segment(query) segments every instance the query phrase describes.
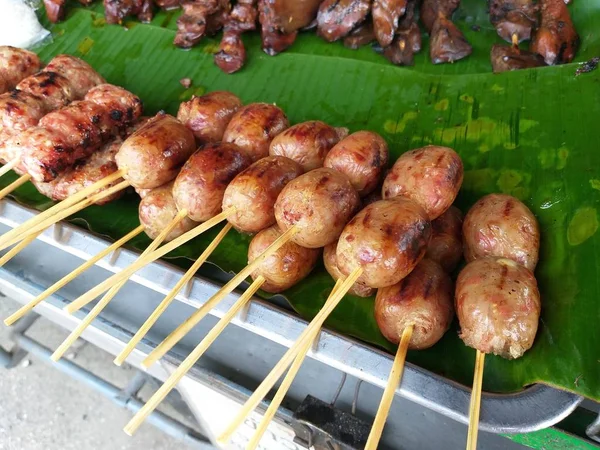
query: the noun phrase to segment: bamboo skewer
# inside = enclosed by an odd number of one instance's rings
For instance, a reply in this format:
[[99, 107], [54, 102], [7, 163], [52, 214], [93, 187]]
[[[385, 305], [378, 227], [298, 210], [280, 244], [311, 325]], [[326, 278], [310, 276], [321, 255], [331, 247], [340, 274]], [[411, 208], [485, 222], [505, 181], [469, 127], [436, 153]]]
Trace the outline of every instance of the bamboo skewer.
[[148, 368], [170, 350], [182, 338], [224, 298], [252, 274], [253, 271], [267, 258], [288, 242], [291, 236], [296, 233], [296, 229], [292, 227], [285, 232], [266, 249], [263, 253], [243, 269], [227, 283], [213, 296], [178, 327], [165, 338], [142, 362], [143, 367]]
[[24, 174], [16, 180], [1, 190], [0, 191], [0, 199], [2, 199], [19, 187], [31, 179], [31, 175], [27, 174]]
[[415, 325], [411, 324], [404, 329], [401, 337], [387, 384], [385, 389], [366, 444], [365, 450], [376, 450], [378, 446], [389, 411], [391, 407], [396, 389], [400, 383], [402, 378], [408, 348]]
[[236, 302], [217, 324], [213, 327], [201, 342], [169, 377], [150, 399], [136, 414], [125, 427], [124, 431], [131, 436], [151, 413], [177, 384], [215, 340], [229, 323], [247, 302], [256, 292], [265, 280], [262, 276], [259, 276]]
[[65, 307], [66, 312], [72, 313], [94, 300], [98, 296], [106, 291], [119, 282], [129, 278], [135, 272], [146, 265], [162, 257], [176, 248], [191, 240], [202, 233], [226, 219], [232, 213], [229, 211], [225, 211], [197, 226], [193, 229], [164, 245], [155, 251], [138, 259], [135, 263], [115, 274], [86, 293]]
[[485, 358], [485, 353], [477, 350], [476, 356], [474, 377], [469, 412], [469, 425], [466, 450], [475, 450], [477, 446], [477, 442], [479, 421], [482, 389], [482, 383]]
[[81, 190], [81, 191], [57, 204], [26, 222], [1, 236], [0, 239], [0, 249], [7, 248], [3, 246], [12, 239], [31, 232], [32, 227], [45, 220], [53, 216], [59, 212], [76, 204], [83, 200], [90, 195], [122, 177], [121, 171], [117, 171], [101, 180]]
[[[112, 287], [86, 316], [55, 351], [51, 356], [51, 359], [56, 362], [63, 356], [66, 351], [81, 335], [85, 330], [104, 308], [114, 297], [127, 282], [129, 280], [125, 279]], [[180, 221], [188, 214], [184, 212], [177, 215], [169, 224], [151, 243], [140, 256], [138, 259], [152, 252], [163, 242], [165, 238]]]
[[299, 352], [314, 336], [315, 330], [320, 329], [328, 316], [335, 308], [362, 273], [362, 268], [357, 268], [348, 276], [337, 290], [332, 291], [324, 306], [307, 327], [293, 345], [284, 355], [251, 396], [240, 410], [231, 423], [217, 439], [218, 444], [224, 445], [228, 442], [235, 431], [244, 421], [247, 416], [254, 410], [285, 371]]
[[228, 223], [219, 233], [211, 243], [177, 283], [170, 292], [156, 308], [125, 347], [114, 360], [115, 364], [120, 366], [143, 338], [158, 319], [164, 312], [179, 292], [193, 277], [201, 265], [205, 262], [232, 227], [232, 225]]
[[56, 292], [78, 276], [83, 272], [91, 267], [103, 258], [121, 247], [130, 240], [145, 230], [143, 224], [139, 226], [123, 237], [85, 262], [76, 269], [44, 291], [34, 299], [22, 307], [10, 316], [4, 320], [5, 325], [10, 326], [44, 300]]
[[21, 251], [37, 238], [44, 230], [36, 232], [28, 236], [23, 240], [16, 245], [0, 258], [0, 267], [1, 267], [13, 258], [17, 254]]
[[18, 165], [20, 161], [18, 157], [8, 162], [0, 168], [0, 177], [4, 175]]

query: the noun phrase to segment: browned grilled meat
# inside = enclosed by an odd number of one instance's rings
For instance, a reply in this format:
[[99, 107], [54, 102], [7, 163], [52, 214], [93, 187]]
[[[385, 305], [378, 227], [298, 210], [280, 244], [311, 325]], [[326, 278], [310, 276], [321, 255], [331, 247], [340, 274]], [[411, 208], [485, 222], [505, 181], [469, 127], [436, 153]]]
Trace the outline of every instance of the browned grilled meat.
[[297, 35], [297, 31], [293, 31], [288, 33], [282, 32], [280, 28], [281, 23], [280, 18], [277, 14], [277, 10], [272, 7], [271, 3], [267, 0], [259, 0], [258, 9], [259, 7], [259, 20], [261, 27], [261, 33], [262, 47], [263, 51], [271, 56], [273, 56], [285, 50], [291, 46], [295, 40]]
[[43, 0], [44, 5], [47, 17], [52, 23], [56, 23], [60, 21], [64, 18], [65, 12], [65, 8], [66, 0]]
[[423, 0], [420, 11], [420, 19], [428, 33], [431, 33], [435, 22], [440, 16], [443, 17], [450, 18], [454, 12], [460, 6], [460, 0]]
[[23, 80], [17, 85], [17, 89], [32, 95], [40, 99], [43, 104], [46, 111], [52, 111], [67, 105], [72, 101], [81, 97], [77, 97], [72, 87], [72, 82], [57, 73], [48, 71], [42, 71]]
[[417, 0], [408, 0], [404, 16], [400, 19], [397, 32], [391, 45], [385, 48], [383, 52], [384, 56], [393, 63], [397, 65], [412, 65], [414, 60], [414, 54], [420, 52], [422, 43], [421, 38], [421, 32], [418, 25], [415, 20]]
[[164, 10], [169, 10], [176, 9], [180, 7], [180, 1], [178, 0], [154, 0], [154, 3], [160, 8]]
[[14, 90], [0, 96], [0, 159], [6, 161], [13, 160], [6, 154], [5, 145], [8, 138], [36, 125], [46, 112], [45, 104], [40, 98], [25, 92]]
[[379, 43], [382, 47], [386, 47], [391, 44], [398, 29], [398, 23], [400, 18], [405, 12], [407, 4], [407, 0], [374, 0], [372, 7], [372, 15], [375, 35]]
[[41, 69], [42, 63], [38, 56], [34, 53], [23, 49], [9, 46], [0, 46], [0, 94], [14, 89], [19, 82], [25, 78], [37, 72]]
[[371, 0], [326, 0], [320, 5], [317, 18], [318, 34], [327, 41], [332, 42], [344, 37], [348, 35], [359, 24], [364, 21], [371, 8]]
[[567, 7], [562, 0], [541, 0], [541, 25], [535, 32], [531, 46], [531, 50], [543, 56], [546, 64], [550, 65], [568, 63], [573, 60], [581, 42], [575, 29]]
[[107, 23], [112, 24], [121, 24], [124, 18], [131, 16], [135, 16], [142, 22], [150, 22], [153, 17], [153, 7], [152, 0], [104, 0], [105, 16]]
[[535, 0], [488, 0], [490, 21], [497, 30], [498, 35], [508, 42], [515, 43], [530, 39], [534, 29], [539, 25], [539, 3]]
[[215, 63], [220, 69], [226, 73], [233, 73], [239, 70], [243, 66], [246, 56], [246, 51], [240, 35], [244, 32], [256, 29], [256, 22], [258, 13], [256, 7], [256, 0], [241, 0], [235, 5], [226, 20], [223, 35], [218, 52], [214, 56]]
[[421, 20], [430, 35], [430, 58], [434, 64], [457, 61], [466, 57], [472, 53], [472, 48], [456, 25], [451, 20], [451, 16], [460, 4], [460, 0], [424, 0], [421, 7]]
[[141, 116], [143, 109], [142, 102], [140, 98], [128, 91], [120, 87], [109, 84], [103, 84], [93, 88], [87, 93], [84, 99], [100, 106], [106, 111], [111, 122], [117, 128], [122, 131], [129, 126]]
[[494, 74], [495, 73], [545, 66], [546, 64], [543, 57], [541, 55], [524, 50], [519, 49], [518, 47], [495, 44], [491, 50], [491, 61]]
[[279, 31], [285, 34], [292, 33], [309, 26], [316, 19], [319, 6], [322, 0], [261, 0], [261, 8], [270, 10], [273, 18], [271, 25]]
[[62, 76], [68, 80], [71, 88], [74, 93], [76, 99], [80, 99], [84, 97], [87, 92], [93, 87], [106, 82], [91, 66], [81, 59], [70, 55], [62, 54], [53, 58], [45, 68], [44, 71], [54, 72]]
[[228, 12], [230, 8], [229, 0], [183, 0], [181, 4], [183, 11], [177, 22], [178, 29], [174, 41], [174, 45], [184, 48], [190, 48], [195, 45], [207, 34], [217, 31], [221, 24], [220, 20], [215, 21], [210, 18], [220, 18], [223, 11]]
[[373, 23], [369, 20], [359, 25], [347, 35], [344, 39], [344, 46], [351, 49], [355, 50], [365, 45], [367, 45], [375, 40], [375, 35], [373, 27]]

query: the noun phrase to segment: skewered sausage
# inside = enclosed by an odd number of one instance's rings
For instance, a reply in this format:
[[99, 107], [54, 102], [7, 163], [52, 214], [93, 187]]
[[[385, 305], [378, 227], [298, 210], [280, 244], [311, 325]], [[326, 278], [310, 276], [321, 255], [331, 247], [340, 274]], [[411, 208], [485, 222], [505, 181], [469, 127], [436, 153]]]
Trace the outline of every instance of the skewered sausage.
[[426, 258], [424, 258], [409, 275], [398, 283], [378, 290], [374, 307], [375, 318], [380, 329], [385, 338], [393, 343], [398, 344], [404, 329], [410, 325], [414, 325], [413, 333], [409, 345], [409, 349], [418, 350], [429, 348], [439, 341], [444, 334], [449, 328], [454, 315], [452, 282], [449, 277], [437, 263]]
[[189, 157], [196, 149], [194, 136], [192, 132], [172, 116], [163, 113], [159, 113], [125, 141], [116, 156], [116, 162], [120, 169], [124, 171], [124, 178], [137, 188], [154, 188], [165, 184], [176, 177], [181, 167]]
[[269, 154], [288, 157], [301, 165], [306, 172], [322, 167], [326, 156], [330, 150], [339, 140], [347, 135], [347, 129], [343, 128], [335, 128], [321, 121], [308, 121], [292, 126], [275, 137], [271, 143], [269, 150]]
[[[336, 251], [337, 247], [337, 241], [324, 247], [323, 254], [323, 259], [326, 270], [335, 281], [339, 279], [344, 279], [345, 275], [338, 268]], [[353, 295], [364, 297], [370, 297], [374, 295], [377, 290], [358, 282], [355, 282], [348, 292]]]
[[254, 162], [269, 155], [269, 146], [274, 137], [290, 126], [288, 120], [285, 114], [281, 109], [274, 105], [263, 103], [253, 103], [239, 109], [232, 118], [225, 131], [223, 137], [223, 142], [235, 144], [248, 154]]
[[193, 220], [199, 222], [206, 221], [221, 212], [224, 193], [228, 185], [238, 174], [249, 166], [252, 162], [249, 156], [235, 145], [224, 143], [207, 144], [194, 153], [184, 165], [176, 179], [173, 189], [173, 195], [179, 211], [186, 210], [189, 217]]
[[465, 259], [469, 262], [479, 258], [490, 256], [507, 258], [515, 261], [533, 271], [537, 265], [539, 252], [540, 234], [538, 223], [534, 215], [524, 204], [514, 197], [503, 194], [490, 194], [477, 201], [466, 215], [463, 225], [463, 236], [465, 251]]
[[424, 255], [431, 236], [431, 226], [425, 210], [414, 202], [403, 197], [372, 203], [360, 211], [345, 227], [338, 241], [337, 252], [338, 267], [343, 274], [347, 276], [354, 270], [360, 267], [363, 271], [358, 281], [370, 287], [378, 288], [396, 284], [411, 272]]
[[36, 126], [39, 121], [46, 113], [46, 109], [41, 99], [28, 93], [16, 90], [0, 95], [0, 157], [6, 161], [11, 161], [10, 157], [5, 156], [5, 146], [3, 145], [10, 136], [14, 136], [27, 129]]
[[55, 72], [44, 70], [23, 80], [17, 85], [17, 89], [37, 97], [42, 103], [47, 111], [52, 111], [68, 105], [73, 100], [84, 97], [78, 96], [70, 80], [63, 76]]
[[335, 241], [350, 218], [355, 212], [359, 205], [359, 196], [346, 176], [329, 168], [319, 168], [298, 177], [287, 184], [281, 192], [275, 204], [275, 217], [280, 228], [285, 231], [294, 226], [298, 230], [292, 238], [294, 242], [305, 247], [314, 248], [323, 247]]
[[579, 37], [575, 29], [567, 7], [562, 0], [541, 0], [541, 21], [540, 26], [535, 32], [531, 47], [532, 51], [543, 56], [546, 64], [551, 65], [572, 62], [579, 47], [580, 41]]
[[346, 175], [350, 180], [360, 196], [364, 197], [370, 193], [377, 187], [388, 164], [388, 147], [386, 141], [376, 133], [368, 131], [359, 131], [343, 139], [331, 149], [325, 158], [323, 165]]
[[400, 196], [409, 198], [416, 202], [424, 208], [432, 221], [448, 209], [455, 199], [461, 186], [463, 178], [463, 165], [459, 155], [450, 148], [437, 146], [427, 146], [403, 154], [396, 162], [384, 180], [382, 194], [384, 199]]
[[[152, 239], [155, 239], [173, 220], [179, 212], [176, 205], [172, 192], [174, 180], [162, 186], [149, 190], [142, 199], [139, 205], [139, 216], [140, 224], [144, 225], [146, 234]], [[166, 237], [164, 241], [169, 241], [176, 238], [195, 227], [198, 224], [186, 216], [178, 223]]]
[[199, 97], [195, 97], [188, 101], [181, 103], [177, 115], [177, 119], [179, 120], [194, 133], [195, 138], [198, 145], [202, 145], [207, 143], [218, 142], [222, 140], [226, 128], [236, 111], [242, 106], [242, 102], [238, 97], [231, 93], [226, 91], [216, 91]]
[[449, 209], [431, 223], [432, 227], [432, 236], [426, 252], [426, 257], [438, 263], [448, 273], [452, 273], [462, 258], [462, 227], [463, 219], [462, 212], [457, 208], [452, 205]]
[[35, 73], [40, 70], [42, 63], [36, 54], [27, 50], [22, 49], [10, 46], [0, 46], [0, 94], [14, 89], [19, 82], [25, 78]]
[[112, 124], [122, 130], [131, 124], [141, 116], [143, 109], [142, 101], [139, 97], [120, 87], [109, 84], [101, 84], [91, 89], [85, 96], [85, 100], [92, 102], [103, 107], [107, 114]]
[[[290, 241], [286, 243], [274, 253], [265, 259], [251, 275], [254, 280], [261, 274], [266, 280], [261, 288], [266, 292], [279, 293], [289, 288], [307, 276], [315, 266], [320, 254], [320, 249], [307, 248]], [[258, 233], [249, 244], [248, 259], [249, 263], [262, 254], [282, 233], [276, 224]]]
[[84, 61], [74, 56], [63, 54], [53, 58], [45, 68], [44, 71], [55, 72], [68, 80], [76, 98], [83, 98], [88, 91], [95, 86], [106, 83], [106, 82], [91, 66]]
[[327, 41], [332, 42], [344, 37], [350, 33], [357, 25], [364, 21], [371, 8], [371, 4], [370, 0], [325, 0], [320, 5], [317, 17], [318, 29], [318, 34]]
[[518, 358], [532, 346], [537, 330], [541, 307], [540, 298], [536, 280], [532, 272], [525, 267], [509, 259], [486, 257], [470, 262], [461, 272], [457, 280], [455, 298], [457, 315], [461, 326], [460, 337], [467, 345], [485, 353], [492, 353], [510, 359]]
[[237, 209], [233, 215], [228, 217], [228, 221], [238, 230], [247, 233], [256, 233], [276, 223], [275, 217], [274, 206], [278, 196], [286, 184], [303, 173], [302, 167], [291, 159], [279, 156], [268, 156], [254, 163], [234, 178], [226, 188], [223, 199], [223, 211], [233, 206]]

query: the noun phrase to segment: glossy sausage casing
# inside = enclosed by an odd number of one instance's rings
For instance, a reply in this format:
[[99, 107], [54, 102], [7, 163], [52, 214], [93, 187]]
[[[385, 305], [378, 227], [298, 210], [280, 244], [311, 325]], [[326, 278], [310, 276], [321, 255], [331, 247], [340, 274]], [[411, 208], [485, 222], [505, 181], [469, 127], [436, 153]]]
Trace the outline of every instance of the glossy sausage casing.
[[348, 177], [361, 197], [368, 195], [377, 187], [381, 180], [384, 171], [387, 167], [389, 154], [386, 141], [376, 133], [368, 131], [359, 131], [344, 138], [331, 149], [325, 158], [324, 166], [339, 171]]
[[[323, 254], [323, 260], [326, 270], [335, 281], [339, 279], [344, 279], [345, 275], [338, 268], [336, 251], [337, 247], [337, 241], [324, 247]], [[353, 295], [364, 297], [370, 297], [375, 294], [376, 290], [360, 283], [356, 282], [352, 286], [348, 292]]]
[[194, 97], [189, 101], [181, 103], [178, 111], [177, 118], [180, 121], [193, 132], [198, 145], [217, 142], [222, 140], [226, 128], [236, 111], [242, 106], [242, 102], [238, 97], [231, 93], [226, 91], [215, 91], [199, 97]]
[[338, 241], [337, 252], [338, 268], [346, 276], [359, 267], [363, 271], [358, 281], [368, 286], [376, 288], [390, 286], [397, 283], [409, 274], [423, 257], [431, 236], [431, 225], [423, 208], [410, 200], [403, 198], [396, 198], [372, 203], [359, 212], [345, 227]]
[[208, 144], [201, 148], [189, 158], [181, 170], [175, 181], [173, 192], [176, 204], [180, 211], [185, 209], [191, 219], [200, 222], [206, 221], [221, 212], [224, 193], [230, 182], [241, 172], [251, 164], [251, 159], [245, 152], [232, 144], [222, 143]]
[[490, 194], [477, 201], [466, 215], [462, 228], [463, 234], [465, 259], [469, 262], [479, 258], [488, 256], [509, 258], [533, 271], [537, 265], [539, 252], [540, 234], [538, 223], [532, 212], [519, 200], [511, 196], [503, 194]]
[[359, 207], [359, 196], [346, 176], [329, 168], [320, 168], [302, 175], [288, 183], [279, 196], [275, 205], [275, 217], [280, 228], [285, 231], [294, 226], [298, 229], [292, 238], [297, 244], [311, 248], [323, 247], [335, 241], [339, 236], [345, 225]]
[[265, 103], [253, 103], [239, 109], [232, 118], [225, 131], [223, 137], [224, 142], [236, 144], [250, 156], [254, 162], [269, 155], [269, 146], [274, 137], [289, 127], [289, 122], [284, 112], [278, 107], [274, 105]]
[[402, 196], [411, 199], [423, 207], [432, 221], [448, 209], [455, 199], [463, 182], [463, 165], [459, 155], [450, 148], [437, 146], [427, 146], [404, 153], [396, 162], [386, 177], [383, 184], [382, 193], [384, 199]]
[[427, 249], [426, 257], [438, 263], [448, 273], [452, 273], [460, 261], [463, 255], [462, 238], [462, 230], [463, 216], [460, 210], [452, 205], [448, 210], [432, 222], [432, 237]]
[[415, 268], [409, 275], [398, 283], [378, 290], [374, 307], [375, 318], [382, 333], [390, 342], [398, 344], [403, 331], [408, 326], [413, 324], [414, 326], [409, 348], [415, 350], [426, 349], [438, 342], [449, 328], [454, 315], [453, 298], [453, 287], [451, 279], [437, 263], [425, 258]]
[[[273, 254], [267, 258], [251, 275], [254, 280], [261, 274], [266, 280], [261, 289], [271, 293], [278, 293], [291, 287], [307, 276], [315, 266], [320, 254], [320, 249], [312, 249], [301, 246], [293, 242], [287, 242]], [[248, 253], [248, 262], [250, 263], [265, 251], [282, 233], [276, 224], [258, 233], [250, 243]]]
[[194, 136], [191, 131], [173, 117], [160, 112], [126, 140], [117, 154], [116, 159], [117, 164], [124, 173], [124, 178], [137, 188], [153, 188], [161, 186], [174, 179], [182, 166], [196, 149]]
[[14, 89], [21, 80], [40, 70], [42, 63], [36, 54], [27, 50], [10, 46], [0, 46], [0, 94]]
[[223, 199], [223, 210], [234, 206], [237, 210], [233, 215], [228, 217], [228, 221], [238, 230], [248, 233], [256, 233], [276, 223], [274, 209], [277, 198], [282, 190], [289, 182], [303, 173], [302, 167], [291, 159], [279, 156], [268, 156], [254, 163], [234, 178], [226, 188]]
[[460, 273], [456, 283], [455, 305], [461, 329], [460, 336], [466, 345], [475, 348], [484, 353], [492, 353], [510, 359], [518, 358], [532, 346], [538, 327], [541, 305], [536, 279], [530, 270], [511, 260], [503, 258], [482, 258], [469, 263]]

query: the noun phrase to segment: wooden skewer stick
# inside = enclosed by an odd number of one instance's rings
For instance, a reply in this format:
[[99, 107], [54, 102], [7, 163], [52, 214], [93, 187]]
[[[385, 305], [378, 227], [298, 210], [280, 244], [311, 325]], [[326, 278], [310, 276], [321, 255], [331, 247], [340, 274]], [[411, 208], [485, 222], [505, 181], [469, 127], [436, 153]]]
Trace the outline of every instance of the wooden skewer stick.
[[81, 265], [79, 267], [47, 289], [42, 293], [4, 320], [5, 325], [10, 326], [44, 300], [56, 292], [78, 276], [83, 272], [91, 267], [103, 258], [121, 247], [130, 240], [144, 231], [144, 226], [140, 225], [128, 234], [94, 256]]
[[0, 169], [0, 176], [2, 176], [7, 173], [19, 164], [19, 158], [16, 158], [11, 161], [3, 165]]
[[154, 394], [150, 399], [136, 414], [125, 427], [124, 430], [131, 437], [143, 422], [177, 384], [181, 379], [191, 368], [216, 339], [229, 323], [247, 302], [256, 292], [265, 281], [263, 277], [259, 276], [234, 304], [218, 323], [214, 326], [200, 343], [189, 355]]
[[37, 215], [33, 218], [3, 235], [0, 239], [0, 246], [6, 242], [25, 233], [29, 233], [33, 226], [51, 217], [60, 211], [78, 203], [90, 195], [122, 177], [121, 171], [117, 171], [101, 180], [81, 190], [81, 191], [57, 204], [45, 211]]
[[[44, 230], [52, 225], [89, 206], [100, 200], [113, 194], [129, 186], [129, 181], [124, 181], [116, 185], [92, 196], [74, 205], [59, 212], [55, 215], [32, 226], [29, 230], [25, 231], [20, 235], [11, 239], [0, 246], [0, 250], [8, 247], [12, 245], [33, 233]], [[0, 239], [3, 240], [8, 233]]]
[[516, 32], [511, 35], [511, 40], [514, 48], [518, 48], [519, 44], [519, 38]]
[[407, 351], [413, 333], [414, 325], [412, 324], [404, 328], [401, 338], [394, 360], [388, 381], [385, 389], [372, 427], [364, 450], [376, 450], [383, 431], [384, 426], [389, 413], [396, 389], [401, 381], [404, 368]]
[[31, 234], [12, 248], [4, 255], [0, 259], [0, 267], [1, 267], [13, 258], [17, 254], [21, 251], [37, 238], [44, 230]]
[[232, 227], [229, 222], [219, 233], [211, 243], [178, 282], [175, 286], [157, 307], [124, 348], [117, 356], [114, 361], [116, 365], [120, 366], [143, 338], [158, 319], [164, 312], [179, 292], [192, 278], [200, 267], [207, 259]]
[[479, 421], [481, 400], [483, 374], [484, 368], [485, 354], [477, 349], [474, 375], [469, 414], [469, 425], [466, 450], [475, 450], [477, 446], [477, 441]]
[[243, 423], [246, 418], [258, 405], [290, 365], [302, 347], [313, 338], [316, 330], [320, 329], [328, 316], [332, 312], [362, 273], [362, 268], [357, 268], [345, 279], [339, 289], [332, 292], [321, 310], [315, 317], [292, 346], [279, 361], [243, 406], [233, 420], [222, 434], [217, 438], [217, 442], [222, 445], [226, 444], [239, 426]]
[[23, 184], [31, 179], [31, 175], [28, 174], [24, 174], [16, 180], [1, 190], [0, 191], [0, 199], [2, 199], [19, 187]]
[[94, 300], [98, 296], [106, 291], [119, 282], [129, 278], [134, 273], [146, 265], [162, 257], [176, 248], [191, 240], [224, 220], [232, 213], [229, 211], [225, 211], [197, 226], [193, 229], [164, 245], [155, 251], [143, 257], [140, 257], [137, 261], [121, 271], [115, 274], [86, 293], [65, 307], [66, 312], [72, 313]]
[[277, 239], [259, 256], [242, 270], [227, 283], [214, 295], [178, 327], [165, 338], [141, 363], [143, 367], [148, 368], [163, 356], [175, 345], [197, 324], [224, 298], [252, 274], [252, 273], [265, 259], [271, 255], [287, 242], [296, 232], [296, 227], [291, 227]]
[[[63, 356], [66, 351], [81, 335], [85, 330], [104, 308], [114, 297], [127, 282], [127, 278], [111, 288], [78, 325], [55, 351], [51, 356], [51, 359], [56, 362]], [[179, 213], [168, 225], [150, 244], [143, 252], [138, 259], [154, 251], [163, 242], [165, 238], [173, 229], [188, 213], [183, 214]]]

